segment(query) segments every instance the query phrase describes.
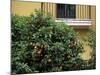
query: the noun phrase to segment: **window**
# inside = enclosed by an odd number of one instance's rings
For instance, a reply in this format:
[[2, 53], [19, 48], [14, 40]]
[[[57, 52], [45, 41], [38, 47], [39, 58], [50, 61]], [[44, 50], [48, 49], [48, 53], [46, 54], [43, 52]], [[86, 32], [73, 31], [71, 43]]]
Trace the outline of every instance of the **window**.
[[75, 8], [76, 10], [76, 6], [75, 5], [67, 4], [57, 4], [57, 10], [56, 8], [57, 12], [56, 15], [57, 13], [56, 17], [59, 18], [75, 18], [76, 14], [75, 12], [76, 12]]

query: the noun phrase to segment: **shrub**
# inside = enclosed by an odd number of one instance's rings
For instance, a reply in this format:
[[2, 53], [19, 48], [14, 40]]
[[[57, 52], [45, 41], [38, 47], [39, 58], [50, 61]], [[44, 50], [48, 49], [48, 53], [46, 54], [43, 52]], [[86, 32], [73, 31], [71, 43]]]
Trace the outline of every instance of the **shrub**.
[[88, 45], [92, 48], [91, 59], [89, 60], [87, 68], [91, 69], [95, 69], [96, 67], [96, 33], [95, 29], [89, 29], [89, 31], [87, 35], [88, 37], [87, 36]]
[[[82, 53], [82, 46], [80, 42], [78, 40], [77, 35], [73, 29], [67, 26], [63, 23], [58, 24], [53, 26], [45, 27], [40, 28], [38, 32], [34, 33], [32, 38], [33, 42], [32, 40], [32, 46], [33, 52], [32, 50], [33, 56], [33, 62], [39, 63], [40, 65], [38, 65], [39, 72], [44, 72], [57, 71], [61, 71], [66, 70], [65, 67], [67, 67], [67, 70], [73, 70], [68, 63], [68, 62], [72, 62], [73, 67], [76, 65], [74, 64], [73, 64], [79, 56], [78, 55], [81, 51]], [[62, 69], [59, 68], [63, 67], [62, 68]], [[78, 64], [77, 62], [76, 64]], [[39, 66], [41, 65], [41, 67]], [[65, 66], [66, 65], [68, 66]]]
[[96, 34], [95, 29], [90, 29], [87, 35], [88, 35], [88, 40], [89, 44], [92, 48], [92, 50], [93, 48], [95, 52], [96, 46]]
[[85, 62], [81, 64], [83, 65], [82, 68], [82, 69], [86, 69], [84, 70], [89, 69], [90, 70], [91, 69], [95, 69], [96, 67], [96, 33], [94, 29], [89, 29], [89, 30], [84, 40], [86, 43], [87, 41], [87, 45], [91, 47], [92, 51], [91, 54], [91, 58]]
[[28, 17], [23, 16], [19, 16], [15, 15], [13, 16], [12, 14], [11, 28], [11, 36], [12, 40], [11, 45], [12, 50], [11, 51], [11, 63], [12, 67], [10, 68], [12, 68], [12, 72], [13, 74], [18, 73], [28, 73], [32, 72], [32, 71], [26, 62], [26, 58], [27, 58], [26, 54], [27, 54], [28, 40], [28, 36], [27, 31], [28, 33], [27, 25]]
[[12, 60], [12, 73], [22, 73], [43, 72], [60, 71], [76, 70], [80, 70], [82, 65], [81, 63], [84, 63], [84, 61], [80, 59], [79, 54], [80, 53], [82, 52], [82, 44], [79, 39], [78, 34], [78, 33], [73, 30], [74, 29], [70, 27], [63, 23], [58, 23], [54, 22], [54, 21], [51, 16], [48, 16], [48, 14], [44, 14], [44, 12], [38, 11], [37, 10], [36, 15], [32, 15], [28, 17], [22, 16], [20, 16], [12, 15], [12, 44], [11, 42], [12, 46], [11, 54]]

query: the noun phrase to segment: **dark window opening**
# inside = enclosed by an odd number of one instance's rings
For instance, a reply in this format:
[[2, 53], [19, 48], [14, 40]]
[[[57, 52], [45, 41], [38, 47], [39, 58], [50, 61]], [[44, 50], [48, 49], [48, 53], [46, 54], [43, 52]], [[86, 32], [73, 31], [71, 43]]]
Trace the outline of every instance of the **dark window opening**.
[[67, 4], [57, 4], [57, 10], [56, 8], [57, 12], [56, 15], [57, 13], [56, 17], [59, 18], [75, 18], [76, 16], [76, 6], [75, 5]]

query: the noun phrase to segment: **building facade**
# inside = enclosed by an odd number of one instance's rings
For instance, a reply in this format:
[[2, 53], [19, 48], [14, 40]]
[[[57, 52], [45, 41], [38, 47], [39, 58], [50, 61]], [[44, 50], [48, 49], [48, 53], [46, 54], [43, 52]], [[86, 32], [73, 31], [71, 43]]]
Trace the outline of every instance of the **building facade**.
[[[38, 2], [29, 2], [21, 1], [13, 0], [12, 3], [12, 12], [13, 14], [24, 15], [26, 16], [32, 14], [30, 13], [35, 13], [35, 9], [40, 9], [46, 12], [50, 12], [50, 13], [56, 20], [60, 19], [58, 20], [64, 20], [62, 21], [66, 20], [64, 21], [68, 20], [67, 22], [71, 25], [76, 26], [74, 25], [81, 26], [89, 26], [89, 25], [95, 28], [96, 26], [96, 6], [83, 5], [67, 4], [58, 4], [54, 3]], [[74, 23], [70, 23], [70, 19], [72, 21], [74, 21]], [[75, 23], [76, 21], [76, 25]]]

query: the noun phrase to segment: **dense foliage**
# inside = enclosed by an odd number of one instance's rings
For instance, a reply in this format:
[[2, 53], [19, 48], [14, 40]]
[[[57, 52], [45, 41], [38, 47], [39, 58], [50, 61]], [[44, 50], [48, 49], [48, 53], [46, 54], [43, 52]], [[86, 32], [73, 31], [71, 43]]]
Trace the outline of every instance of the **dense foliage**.
[[92, 49], [91, 58], [88, 63], [88, 67], [86, 68], [91, 69], [95, 69], [96, 67], [96, 33], [95, 29], [89, 29], [89, 31], [87, 35], [88, 37], [87, 38], [88, 44]]
[[96, 48], [96, 33], [95, 29], [90, 29], [87, 35], [88, 35], [88, 41], [90, 46], [95, 50]]
[[30, 72], [28, 73], [32, 72], [32, 71], [26, 62], [27, 55], [26, 57], [27, 53], [28, 41], [28, 36], [27, 31], [28, 33], [27, 25], [28, 17], [20, 16], [15, 15], [14, 17], [12, 14], [11, 28], [12, 32], [11, 30], [12, 41], [11, 46], [12, 47], [11, 54], [11, 61], [12, 69], [12, 73], [23, 73]]
[[73, 30], [74, 29], [70, 27], [63, 23], [56, 23], [52, 18], [50, 15], [40, 11], [38, 11], [37, 10], [36, 15], [31, 15], [28, 17], [22, 16], [12, 15], [11, 28], [12, 32], [11, 30], [12, 41], [11, 45], [12, 49], [11, 51], [11, 55], [12, 61], [11, 59], [12, 72], [13, 74], [24, 73], [29, 73], [46, 72], [63, 71], [73, 70], [77, 70], [84, 69], [84, 65], [85, 61], [81, 59], [80, 58], [79, 53], [83, 52], [82, 51], [82, 44], [79, 39], [78, 34], [78, 33]]

